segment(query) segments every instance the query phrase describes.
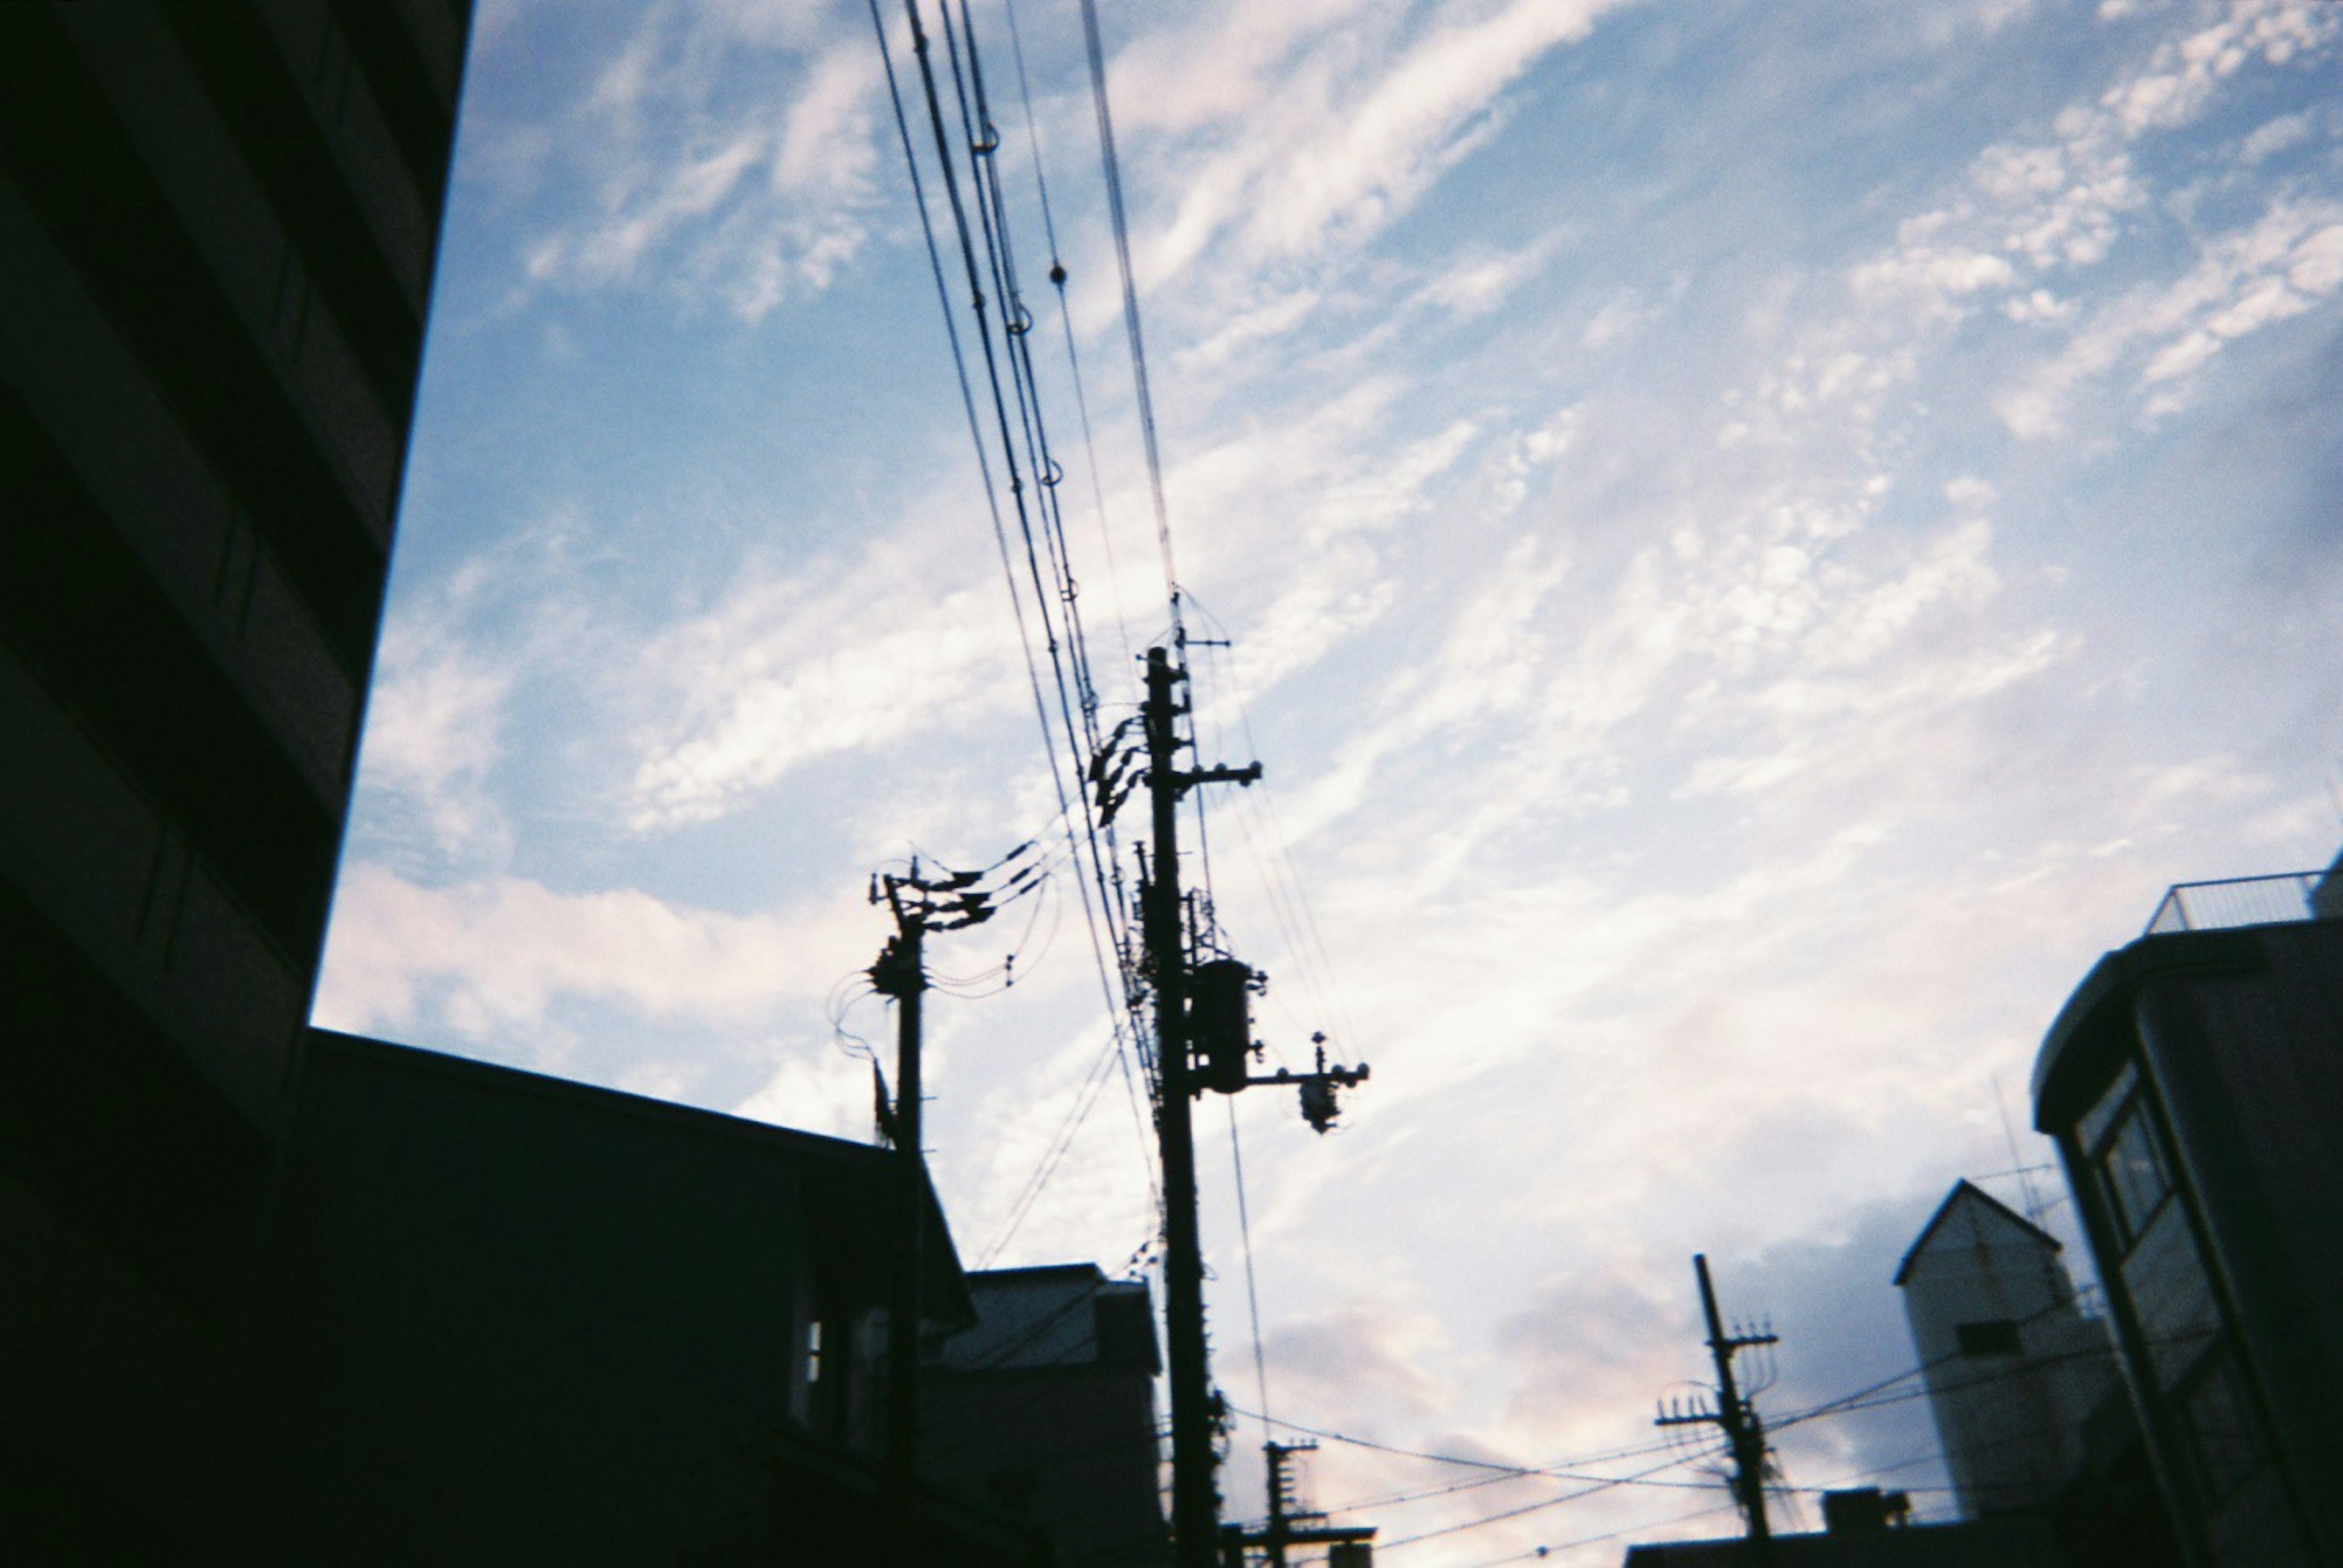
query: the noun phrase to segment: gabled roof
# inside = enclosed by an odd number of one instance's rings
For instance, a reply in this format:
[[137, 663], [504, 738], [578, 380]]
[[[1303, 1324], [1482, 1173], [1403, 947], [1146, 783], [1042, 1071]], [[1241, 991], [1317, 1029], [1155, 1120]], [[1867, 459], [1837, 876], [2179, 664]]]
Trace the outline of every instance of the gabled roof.
[[1965, 1197], [1982, 1203], [1993, 1212], [2017, 1226], [2054, 1251], [2063, 1251], [2062, 1243], [2041, 1228], [1965, 1178], [1957, 1181], [1902, 1258], [1892, 1282], [1901, 1288], [1917, 1259], [1936, 1233]]

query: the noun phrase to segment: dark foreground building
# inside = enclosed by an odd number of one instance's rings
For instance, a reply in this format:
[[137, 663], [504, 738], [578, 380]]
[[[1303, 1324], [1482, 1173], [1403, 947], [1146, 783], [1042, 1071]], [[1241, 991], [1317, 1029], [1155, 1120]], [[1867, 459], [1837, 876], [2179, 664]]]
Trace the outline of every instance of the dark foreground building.
[[2124, 1372], [2184, 1553], [2194, 1564], [2264, 1568], [2343, 1562], [2343, 921], [2336, 870], [2173, 889], [2143, 938], [2103, 958], [2077, 989], [2049, 1031], [2035, 1070], [2036, 1128], [2056, 1141], [2107, 1297]]
[[1743, 1537], [1634, 1546], [1627, 1551], [1623, 1568], [1745, 1568], [1764, 1563], [1773, 1568], [2068, 1568], [2054, 1530], [2046, 1518], [2017, 1514], [1933, 1525], [1893, 1523], [1886, 1505], [1903, 1503], [1902, 1495], [1867, 1490], [1825, 1494], [1826, 1526], [1824, 1532], [1775, 1535], [1763, 1558], [1755, 1543]]
[[246, 1400], [256, 1276], [321, 945], [413, 403], [468, 22], [468, 0], [227, 0], [198, 6], [88, 0], [0, 5], [0, 1558], [158, 1557], [235, 1537], [270, 1483], [229, 1440]]
[[[930, 1490], [881, 1496], [873, 1462], [871, 1314], [884, 1290], [890, 1159], [875, 1151], [307, 1030], [379, 619], [469, 29], [469, 0], [84, 0], [0, 5], [0, 1563], [840, 1562], [1035, 1563], [1045, 1549], [1031, 1532]], [[948, 1318], [969, 1308], [945, 1240], [927, 1294]]]
[[[1041, 1539], [996, 1507], [929, 1488], [909, 1503], [881, 1486], [883, 1311], [892, 1287], [892, 1207], [901, 1164], [890, 1151], [408, 1048], [316, 1030], [309, 1040], [258, 1317], [253, 1407], [270, 1412], [293, 1498], [264, 1554], [284, 1562], [805, 1563], [897, 1562], [891, 1523], [917, 1513], [915, 1562], [1011, 1565], [1046, 1561]], [[976, 1321], [942, 1217], [930, 1193], [922, 1294], [932, 1336]]]

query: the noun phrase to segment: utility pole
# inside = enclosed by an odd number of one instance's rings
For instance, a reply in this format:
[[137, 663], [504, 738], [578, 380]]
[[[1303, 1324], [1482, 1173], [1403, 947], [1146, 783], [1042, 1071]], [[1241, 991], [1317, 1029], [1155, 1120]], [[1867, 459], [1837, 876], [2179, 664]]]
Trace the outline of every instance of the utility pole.
[[1377, 1533], [1375, 1527], [1333, 1527], [1323, 1524], [1324, 1512], [1301, 1508], [1286, 1462], [1290, 1455], [1316, 1451], [1316, 1443], [1280, 1444], [1272, 1442], [1263, 1444], [1267, 1471], [1268, 1518], [1262, 1529], [1252, 1532], [1231, 1526], [1223, 1533], [1223, 1568], [1243, 1568], [1245, 1549], [1258, 1546], [1265, 1551], [1268, 1568], [1288, 1568], [1288, 1546], [1326, 1544], [1335, 1548], [1334, 1563], [1341, 1563], [1349, 1549], [1363, 1550]]
[[926, 1193], [921, 1133], [921, 999], [927, 986], [922, 961], [927, 909], [923, 900], [907, 904], [900, 894], [905, 887], [920, 889], [916, 859], [910, 879], [885, 879], [886, 898], [898, 927], [870, 971], [874, 989], [894, 1000], [897, 1007], [897, 1092], [892, 1121], [897, 1158], [897, 1256], [889, 1315], [889, 1362], [886, 1472], [906, 1521], [918, 1469], [919, 1367]]
[[1214, 1473], [1214, 1420], [1204, 1328], [1201, 1251], [1190, 1100], [1186, 1004], [1188, 958], [1182, 928], [1177, 844], [1177, 807], [1188, 783], [1176, 769], [1175, 675], [1165, 648], [1149, 649], [1144, 726], [1149, 761], [1154, 854], [1143, 893], [1143, 936], [1154, 988], [1160, 1094], [1158, 1119], [1165, 1196], [1167, 1364], [1173, 1455], [1172, 1526], [1178, 1568], [1211, 1568], [1220, 1501]]
[[1179, 769], [1177, 717], [1186, 711], [1174, 689], [1188, 678], [1161, 647], [1149, 649], [1143, 719], [1154, 850], [1141, 890], [1142, 936], [1153, 993], [1160, 1086], [1158, 1118], [1165, 1209], [1165, 1316], [1173, 1467], [1172, 1524], [1176, 1568], [1212, 1568], [1220, 1541], [1216, 1440], [1217, 1415], [1208, 1362], [1191, 1100], [1207, 1088], [1230, 1094], [1258, 1083], [1299, 1087], [1302, 1114], [1322, 1133], [1336, 1115], [1335, 1089], [1364, 1081], [1369, 1070], [1327, 1066], [1322, 1039], [1315, 1072], [1252, 1076], [1246, 1070], [1251, 1046], [1247, 988], [1259, 978], [1235, 960], [1219, 959], [1197, 970], [1192, 965], [1180, 882], [1176, 810], [1187, 789], [1206, 783], [1251, 784], [1262, 776], [1261, 764]]
[[1721, 1428], [1727, 1440], [1735, 1464], [1734, 1492], [1744, 1512], [1755, 1561], [1763, 1568], [1769, 1568], [1774, 1560], [1765, 1495], [1765, 1442], [1762, 1423], [1752, 1403], [1738, 1390], [1733, 1364], [1735, 1352], [1743, 1349], [1776, 1343], [1779, 1337], [1770, 1332], [1728, 1336], [1720, 1313], [1705, 1255], [1695, 1254], [1694, 1262], [1709, 1335], [1708, 1342], [1718, 1379], [1718, 1409], [1669, 1405], [1654, 1421], [1660, 1427], [1710, 1422]]
[[[922, 997], [929, 988], [924, 968], [924, 941], [930, 932], [966, 929], [991, 919], [1001, 890], [982, 886], [988, 875], [1018, 857], [1028, 844], [985, 871], [922, 871], [918, 857], [911, 859], [908, 875], [886, 873], [871, 877], [870, 902], [885, 901], [897, 929], [868, 971], [874, 989], [897, 1004], [896, 1098], [890, 1112], [875, 1062], [873, 1067], [878, 1129], [895, 1147], [894, 1268], [889, 1301], [884, 1474], [892, 1516], [896, 1561], [909, 1567], [924, 1562], [918, 1505], [923, 1275], [929, 1198], [922, 1138]], [[1021, 870], [1008, 878], [1012, 890], [1031, 873]]]

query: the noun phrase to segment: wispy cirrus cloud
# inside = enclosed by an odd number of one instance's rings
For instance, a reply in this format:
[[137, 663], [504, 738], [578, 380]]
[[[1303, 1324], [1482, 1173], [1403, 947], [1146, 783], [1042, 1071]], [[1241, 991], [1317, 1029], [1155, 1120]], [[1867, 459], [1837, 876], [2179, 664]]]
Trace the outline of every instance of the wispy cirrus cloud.
[[649, 288], [692, 308], [719, 307], [753, 325], [788, 300], [820, 295], [863, 249], [890, 193], [878, 179], [880, 75], [874, 50], [831, 15], [799, 7], [709, 6], [669, 5], [642, 11], [628, 42], [604, 63], [576, 103], [543, 119], [483, 126], [476, 159], [508, 186], [526, 173], [536, 187], [520, 267], [524, 287], [581, 293]]
[[617, 677], [639, 716], [639, 760], [628, 789], [628, 822], [645, 833], [722, 817], [774, 787], [793, 770], [825, 757], [878, 752], [917, 739], [967, 733], [1016, 711], [1023, 673], [1011, 618], [997, 585], [983, 582], [938, 595], [911, 589], [882, 551], [831, 584], [752, 573], [709, 609], [661, 630]]
[[[1551, 49], [1585, 38], [1602, 16], [1627, 0], [1518, 0], [1497, 8], [1438, 5], [1418, 25], [1396, 25], [1390, 13], [1364, 6], [1275, 7], [1279, 21], [1261, 22], [1259, 7], [1232, 6], [1177, 33], [1157, 35], [1116, 58], [1115, 90], [1134, 132], [1163, 132], [1169, 144], [1147, 152], [1179, 196], [1141, 257], [1148, 284], [1160, 286], [1205, 255], [1235, 255], [1250, 265], [1304, 262], [1371, 239], [1481, 143], [1504, 115], [1505, 91]], [[1201, 95], [1183, 63], [1199, 53], [1232, 59], [1235, 68]], [[1150, 87], [1163, 77], [1177, 77], [1183, 89]]]
[[[1271, 777], [1211, 820], [1213, 915], [1246, 961], [1274, 972], [1262, 1037], [1281, 1055], [1325, 1028], [1342, 1060], [1373, 1059], [1323, 1141], [1293, 1123], [1292, 1094], [1238, 1101], [1274, 1409], [1282, 1416], [1445, 1452], [1534, 1462], [1650, 1442], [1649, 1398], [1701, 1368], [1687, 1255], [1706, 1249], [1728, 1287], [1789, 1329], [1791, 1394], [1825, 1396], [1860, 1381], [1835, 1335], [1900, 1362], [1885, 1276], [1914, 1221], [1964, 1164], [1997, 1170], [2007, 1155], [1991, 1081], [2019, 1082], [2042, 1026], [2099, 949], [2135, 931], [2164, 880], [2290, 863], [2332, 832], [2323, 796], [2304, 799], [2303, 732], [2329, 723], [2332, 681], [2300, 674], [2325, 608], [2299, 608], [2285, 637], [2233, 608], [2285, 511], [2292, 591], [2317, 598], [2330, 400], [2304, 394], [2343, 286], [2330, 281], [2341, 10], [2283, 2], [1944, 6], [1852, 33], [1828, 0], [1712, 10], [1306, 1], [1177, 5], [1121, 21], [1113, 63], [1180, 572], [1188, 595], [1201, 755]], [[860, 1137], [867, 1068], [846, 1060], [820, 1001], [864, 963], [884, 926], [851, 904], [870, 869], [905, 842], [999, 848], [1051, 819], [1028, 697], [937, 334], [932, 407], [890, 405], [868, 469], [899, 478], [917, 508], [840, 487], [709, 529], [690, 504], [598, 514], [590, 591], [608, 614], [541, 668], [413, 660], [408, 753], [417, 797], [471, 782], [515, 826], [511, 868], [400, 860], [354, 874], [331, 1015]], [[840, 13], [786, 5], [628, 15], [607, 44], [607, 139], [560, 176], [611, 199], [528, 227], [568, 239], [530, 303], [548, 316], [634, 291], [720, 315], [695, 246], [752, 233], [777, 181], [852, 215], [858, 136], [895, 217], [851, 244], [875, 309], [932, 309], [888, 137], [849, 61], [823, 75]], [[1002, 1261], [1118, 1260], [1153, 1223], [1137, 1154], [1145, 1116], [1102, 1054], [1097, 980], [1070, 890], [1032, 931], [976, 930], [937, 965], [985, 981], [930, 1009], [938, 1180], [971, 1258], [1097, 1089], [1043, 1199]], [[1117, 568], [1083, 554], [1093, 657], [1161, 626], [1161, 588], [1090, 176], [1087, 78], [1070, 11], [1026, 31], [1092, 400]], [[850, 423], [789, 427], [770, 417], [773, 364], [799, 346], [840, 397], [901, 371], [817, 329], [848, 297], [789, 271], [738, 359], [696, 361], [711, 428], [665, 494], [689, 493], [728, 439], [812, 470]], [[1615, 1529], [1725, 1533], [1723, 1493], [1620, 1490], [1428, 1543], [1424, 1561], [1473, 1562]], [[1249, 1388], [1225, 1154], [1203, 1161], [1224, 1382]], [[2216, 505], [2158, 523], [2173, 473], [2284, 403], [2285, 431], [2239, 458]], [[1791, 1428], [1802, 1486], [1903, 1459], [1905, 1429]], [[1417, 1486], [1415, 1462], [1332, 1445], [1332, 1501]], [[1495, 1488], [1410, 1503], [1409, 1529], [1469, 1523], [1552, 1488]], [[738, 114], [736, 62], [678, 77], [696, 38], [739, 48], [776, 90]], [[515, 758], [588, 779], [552, 809], [512, 790]], [[645, 533], [711, 563], [682, 583], [640, 571]], [[2203, 667], [2230, 656], [2278, 674], [2227, 702]], [[674, 341], [608, 338], [614, 377], [665, 360]], [[566, 398], [552, 444], [623, 438]], [[2007, 414], [2032, 391], [2044, 424], [2088, 439], [2022, 438]]]
[[2085, 385], [2128, 367], [2141, 417], [2154, 418], [2184, 407], [2198, 377], [2229, 344], [2312, 309], [2343, 286], [2343, 203], [2280, 200], [2248, 226], [2207, 240], [2195, 265], [2178, 277], [2137, 287], [2096, 309], [2058, 354], [2003, 396], [1997, 408], [2015, 434], [2031, 437], [2056, 436], [2064, 427], [2066, 409]]

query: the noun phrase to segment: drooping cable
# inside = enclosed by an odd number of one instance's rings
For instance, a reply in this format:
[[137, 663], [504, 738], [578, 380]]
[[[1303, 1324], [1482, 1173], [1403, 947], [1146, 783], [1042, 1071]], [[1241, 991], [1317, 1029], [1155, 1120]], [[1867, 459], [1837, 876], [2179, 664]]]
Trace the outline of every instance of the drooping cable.
[[1086, 1071], [1071, 1102], [996, 1234], [979, 1254], [979, 1268], [989, 1267], [1008, 1246], [1071, 1149], [1119, 1058], [1118, 1042], [1111, 1039]]
[[[1041, 543], [1038, 552], [1013, 450], [1007, 457], [1029, 569], [1048, 636], [1052, 669], [1058, 682], [1061, 713], [1078, 770], [1099, 753], [1098, 702], [1058, 494], [1062, 469], [1051, 451], [1029, 337], [1032, 319], [1018, 283], [1006, 201], [998, 165], [999, 136], [984, 85], [980, 48], [965, 0], [959, 29], [952, 26], [950, 0], [939, 1], [970, 159], [970, 180], [985, 248], [1001, 309], [1003, 347], [1028, 463], [1040, 492], [1033, 509], [1040, 520]], [[1082, 803], [1101, 902], [1110, 907], [1119, 930], [1128, 931], [1130, 912], [1111, 847], [1101, 854], [1087, 795]], [[1058, 606], [1054, 621], [1041, 580], [1044, 555]], [[1011, 439], [1004, 406], [1001, 434], [1005, 447]], [[1001, 405], [997, 376], [994, 380], [996, 406]]]
[[[1002, 309], [1005, 350], [1031, 469], [1044, 479], [1039, 506], [1046, 548], [1067, 628], [1065, 656], [1072, 664], [1074, 693], [1068, 692], [1068, 672], [1054, 628], [1049, 633], [1051, 660], [1058, 689], [1060, 714], [1077, 769], [1100, 753], [1097, 709], [1054, 480], [1057, 466], [1050, 454], [1027, 334], [1031, 317], [1017, 297], [1007, 213], [994, 156], [999, 144], [982, 87], [979, 45], [963, 4], [961, 29], [954, 30], [947, 0], [940, 6], [970, 160], [980, 226]], [[1077, 788], [1081, 818], [1101, 911], [1114, 937], [1122, 1006], [1131, 1020], [1127, 1040], [1118, 1020], [1115, 1046], [1152, 1203], [1160, 1221], [1162, 1201], [1146, 1117], [1138, 1104], [1141, 1079], [1151, 1104], [1160, 1088], [1145, 1021], [1128, 900], [1111, 829], [1092, 817], [1090, 797]], [[1037, 606], [1047, 628], [1051, 618], [998, 373], [987, 337], [987, 364]], [[1021, 1221], [1071, 1142], [1056, 1146], [1015, 1217]], [[955, 208], [974, 297], [980, 298], [964, 214]], [[1069, 1124], [1069, 1141], [1096, 1098], [1095, 1090], [1078, 1096]], [[967, 70], [962, 74], [960, 34], [965, 34]], [[1085, 920], [1091, 920], [1086, 886]], [[1104, 985], [1104, 954], [1098, 959]]]
[[[1013, 565], [980, 423], [936, 240], [884, 26], [874, 0], [869, 0], [895, 116], [951, 345], [972, 442], [976, 447], [996, 544], [1018, 628], [1037, 716], [1061, 815], [1071, 818], [1073, 810], [1059, 765], [1059, 754]], [[939, 160], [959, 242], [995, 404], [1008, 446], [1006, 413], [1000, 396], [998, 369], [985, 323], [984, 289], [950, 149], [926, 33], [916, 0], [904, 2]], [[1130, 1006], [1128, 942], [1117, 932], [1115, 970], [1125, 977], [1120, 989], [1110, 978], [1100, 920], [1112, 920], [1111, 911], [1092, 910], [1087, 878], [1078, 882], [1110, 1017], [1119, 1020]], [[1005, 454], [1011, 465], [1011, 492], [1021, 499], [1021, 482], [1014, 472], [1014, 448]], [[1151, 1187], [1156, 1186], [1151, 1161], [1147, 1170]], [[1037, 608], [1046, 615], [1046, 598]]]
[[[1302, 984], [1329, 1023], [1357, 1045], [1364, 1046], [1333, 970], [1331, 956], [1277, 812], [1275, 786], [1266, 777], [1232, 801], [1239, 836], [1257, 869], [1272, 920], [1300, 970]], [[1212, 639], [1191, 638], [1190, 647], [1207, 649], [1206, 668], [1219, 670], [1213, 685], [1214, 709], [1224, 700], [1234, 707], [1238, 731], [1249, 756], [1262, 755], [1247, 706], [1233, 673], [1232, 639], [1208, 605], [1189, 592], [1187, 603], [1217, 635]]]
[[1107, 570], [1110, 598], [1113, 608], [1121, 648], [1127, 665], [1134, 656], [1121, 598], [1121, 574], [1110, 528], [1085, 387], [1066, 294], [1068, 277], [1056, 231], [1014, 0], [1007, 0], [1004, 6], [1041, 215], [1051, 263], [1049, 276], [1056, 295], [1071, 387], [1075, 399], [1093, 503], [1093, 514]]
[[1121, 286], [1124, 322], [1132, 367], [1136, 408], [1141, 426], [1164, 580], [1177, 642], [1183, 626], [1180, 582], [1174, 562], [1156, 425], [1148, 375], [1118, 156], [1113, 135], [1103, 46], [1094, 0], [1081, 0], [1081, 10], [1106, 192]]
[[1252, 1346], [1263, 1442], [1271, 1441], [1272, 1416], [1268, 1392], [1254, 1252], [1251, 1238], [1249, 1211], [1239, 1131], [1234, 1111], [1234, 1096], [1224, 1099], [1227, 1111], [1236, 1198], [1245, 1269], [1245, 1281], [1252, 1336]]
[[1596, 1481], [1563, 1494], [1387, 1541], [1376, 1542], [1378, 1556], [1396, 1550], [1534, 1513], [1626, 1486], [1674, 1486], [1706, 1489], [1712, 1483], [1665, 1483], [1654, 1481], [1660, 1472], [1686, 1463], [1687, 1460], [1674, 1458], [1632, 1474]]

